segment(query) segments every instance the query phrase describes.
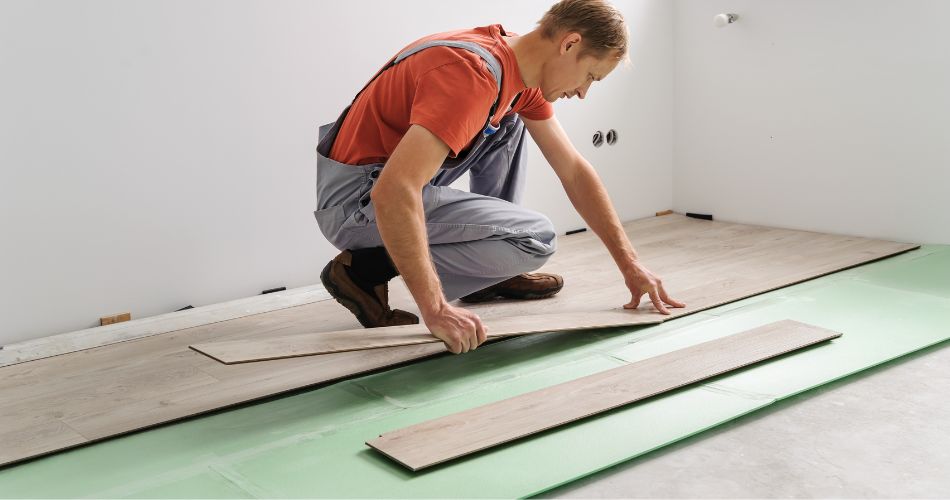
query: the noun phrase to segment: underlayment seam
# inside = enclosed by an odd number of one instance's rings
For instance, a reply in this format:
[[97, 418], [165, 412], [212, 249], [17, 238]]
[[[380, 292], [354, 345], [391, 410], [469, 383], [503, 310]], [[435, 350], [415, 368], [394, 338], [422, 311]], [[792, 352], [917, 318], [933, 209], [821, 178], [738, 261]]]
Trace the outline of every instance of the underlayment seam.
[[867, 371], [896, 361], [902, 358], [923, 350], [945, 343], [950, 347], [950, 338], [946, 338], [938, 341], [922, 345], [913, 349], [882, 360], [873, 364], [854, 370], [842, 375], [829, 379], [823, 381], [819, 384], [792, 392], [786, 395], [780, 395], [776, 398], [779, 401], [791, 398], [827, 385], [836, 382], [855, 376]]
[[208, 464], [208, 469], [230, 483], [235, 487], [240, 490], [255, 498], [269, 498], [273, 496], [264, 489], [249, 479], [225, 465], [217, 463]]
[[898, 293], [911, 295], [912, 296], [920, 296], [946, 303], [947, 306], [950, 306], [950, 297], [942, 296], [924, 292], [897, 287], [890, 286], [873, 281], [856, 279], [849, 280], [864, 286], [867, 286], [875, 288], [884, 289]]
[[81, 497], [95, 499], [128, 497], [144, 489], [189, 479], [200, 475], [217, 456], [212, 453], [208, 453], [201, 460], [193, 462], [184, 467], [165, 471], [159, 474], [150, 475], [133, 482], [127, 482], [115, 487]]
[[[737, 311], [753, 311], [757, 309], [771, 306], [780, 301], [806, 301], [808, 299], [799, 295], [826, 288], [840, 282], [847, 282], [884, 289], [895, 292], [913, 295], [918, 295], [945, 302], [950, 306], [950, 298], [925, 292], [886, 285], [858, 275], [853, 276], [845, 276], [835, 279], [831, 283], [823, 281], [805, 289], [795, 289], [796, 285], [759, 295], [763, 298], [748, 304], [730, 308], [717, 313], [714, 308], [708, 314], [720, 318]], [[727, 307], [729, 304], [725, 304], [717, 307]]]
[[133, 496], [138, 492], [156, 486], [193, 478], [208, 470], [217, 474], [255, 498], [268, 498], [273, 496], [262, 487], [254, 483], [239, 473], [230, 468], [227, 464], [240, 462], [269, 452], [273, 450], [320, 439], [353, 426], [394, 414], [403, 409], [394, 409], [387, 412], [377, 413], [367, 417], [353, 420], [347, 420], [345, 425], [326, 425], [314, 431], [285, 437], [266, 444], [221, 455], [217, 454], [208, 454], [198, 460], [193, 460], [185, 466], [167, 471], [161, 474], [147, 477], [135, 482], [125, 484], [85, 498], [116, 498]]
[[[537, 370], [527, 371], [494, 379], [474, 386], [467, 390], [429, 399], [415, 403], [405, 402], [358, 383], [357, 381], [351, 381], [354, 385], [373, 395], [385, 400], [392, 404], [398, 404], [401, 409], [412, 409], [448, 401], [473, 394], [488, 391], [516, 380], [545, 373], [602, 358], [610, 362], [619, 361], [621, 366], [630, 364], [630, 362], [609, 354], [595, 351], [591, 351], [588, 355], [581, 356], [571, 361], [541, 368]], [[590, 373], [595, 374], [618, 367], [612, 366]], [[542, 389], [548, 386], [542, 386], [534, 390]]]
[[[761, 295], [744, 299], [750, 301], [748, 304], [738, 305], [739, 301], [729, 304], [724, 304], [710, 310], [707, 314], [716, 318], [722, 318], [736, 311], [753, 311], [760, 308], [769, 307], [777, 303], [792, 297], [784, 294], [782, 289], [768, 292]], [[716, 311], [721, 308], [725, 310]]]
[[740, 389], [716, 383], [711, 383], [707, 384], [702, 384], [701, 388], [714, 392], [722, 394], [736, 396], [745, 399], [758, 401], [775, 399], [777, 395]]
[[[644, 342], [648, 343], [658, 338], [665, 339], [671, 331], [676, 331], [685, 328], [690, 328], [704, 323], [710, 321], [714, 321], [718, 316], [713, 315], [704, 310], [670, 319], [661, 323], [646, 325], [635, 325], [635, 327], [647, 330], [647, 333], [642, 334], [631, 340], [618, 344], [621, 348], [638, 343]], [[694, 323], [687, 324], [677, 327], [672, 327], [677, 320], [694, 320]], [[659, 331], [650, 332], [651, 329], [659, 329]], [[631, 334], [639, 332], [628, 332]]]
[[881, 266], [882, 269], [899, 266], [905, 263], [910, 262], [945, 252], [947, 251], [934, 245], [921, 245], [917, 248], [883, 258], [839, 271], [830, 276], [839, 275], [841, 279], [855, 279], [860, 277], [863, 267], [873, 265]]
[[352, 379], [348, 385], [358, 389], [364, 395], [369, 395], [372, 399], [382, 400], [391, 405], [401, 409], [407, 409], [412, 407], [413, 405], [403, 402], [396, 398], [389, 396], [374, 389], [370, 386], [359, 383], [359, 379]]
[[603, 353], [602, 355], [604, 356], [623, 363], [627, 366], [631, 362], [618, 356], [608, 352], [609, 353]]
[[[409, 408], [394, 406], [390, 406], [358, 418], [348, 418], [343, 422], [339, 424], [332, 424], [324, 425], [308, 432], [287, 437], [270, 444], [279, 444], [280, 447], [286, 444], [292, 444], [312, 441], [347, 430], [352, 427], [368, 422], [376, 421], [396, 414]], [[265, 448], [253, 448], [251, 452], [231, 455], [230, 456], [250, 457], [255, 455], [261, 451], [267, 451], [274, 447], [269, 445]]]

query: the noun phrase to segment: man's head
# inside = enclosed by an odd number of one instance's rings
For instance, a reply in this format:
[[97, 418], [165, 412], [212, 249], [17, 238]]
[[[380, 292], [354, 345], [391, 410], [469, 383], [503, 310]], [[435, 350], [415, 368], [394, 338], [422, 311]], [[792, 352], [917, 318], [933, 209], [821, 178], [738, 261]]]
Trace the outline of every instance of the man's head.
[[592, 82], [606, 77], [622, 60], [626, 59], [628, 50], [628, 33], [626, 24], [620, 11], [604, 0], [561, 0], [550, 9], [538, 23], [541, 37], [550, 44], [550, 56], [543, 65], [540, 86], [546, 100], [552, 102], [559, 98], [569, 98], [576, 95], [584, 98]]

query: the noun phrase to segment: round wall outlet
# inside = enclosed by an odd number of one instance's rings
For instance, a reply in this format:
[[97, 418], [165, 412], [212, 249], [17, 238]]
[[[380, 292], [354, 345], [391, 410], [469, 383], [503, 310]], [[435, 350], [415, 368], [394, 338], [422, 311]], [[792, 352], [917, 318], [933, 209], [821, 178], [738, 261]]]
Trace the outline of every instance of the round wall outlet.
[[596, 131], [594, 135], [592, 140], [593, 144], [595, 147], [599, 147], [603, 145], [604, 141], [604, 136], [603, 132], [600, 131]]

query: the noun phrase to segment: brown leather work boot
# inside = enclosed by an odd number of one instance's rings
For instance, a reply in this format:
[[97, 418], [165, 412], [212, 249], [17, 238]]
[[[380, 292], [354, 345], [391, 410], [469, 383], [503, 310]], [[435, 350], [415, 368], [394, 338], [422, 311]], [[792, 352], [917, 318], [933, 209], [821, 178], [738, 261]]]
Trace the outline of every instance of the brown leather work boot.
[[352, 256], [349, 250], [345, 250], [327, 264], [321, 273], [321, 281], [327, 290], [335, 300], [353, 313], [361, 324], [367, 328], [415, 324], [419, 323], [419, 317], [409, 312], [397, 309], [390, 309], [388, 302], [388, 282], [373, 287], [374, 294], [369, 294], [354, 282], [345, 269], [352, 265]]
[[563, 278], [557, 274], [537, 273], [524, 273], [514, 277], [460, 298], [461, 302], [472, 303], [485, 302], [499, 297], [515, 299], [541, 299], [550, 297], [558, 293], [563, 286]]

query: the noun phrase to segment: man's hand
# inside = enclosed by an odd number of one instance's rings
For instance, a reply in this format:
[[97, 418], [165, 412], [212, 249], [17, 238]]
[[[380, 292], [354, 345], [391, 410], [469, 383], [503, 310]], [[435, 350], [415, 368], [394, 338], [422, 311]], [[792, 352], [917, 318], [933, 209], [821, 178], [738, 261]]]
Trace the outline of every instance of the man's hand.
[[670, 298], [664, 288], [661, 280], [640, 264], [639, 260], [634, 260], [631, 267], [624, 272], [625, 282], [631, 293], [631, 301], [623, 306], [626, 309], [636, 309], [639, 305], [644, 294], [648, 294], [653, 304], [658, 311], [663, 314], [670, 314], [670, 311], [666, 308], [664, 304], [679, 308], [685, 307], [685, 304]]
[[623, 273], [633, 299], [623, 307], [632, 310], [639, 305], [642, 295], [649, 294], [654, 305], [662, 314], [670, 314], [664, 303], [677, 307], [686, 307], [684, 304], [669, 298], [660, 280], [638, 262], [635, 251], [627, 237], [609, 198], [607, 191], [593, 167], [580, 155], [555, 117], [544, 120], [524, 120], [528, 131], [559, 178], [572, 204], [598, 237], [602, 240]]
[[444, 342], [448, 350], [455, 354], [464, 353], [475, 349], [487, 339], [487, 329], [477, 315], [471, 311], [444, 303], [440, 308], [430, 313], [423, 312], [423, 319], [427, 327], [433, 335]]

